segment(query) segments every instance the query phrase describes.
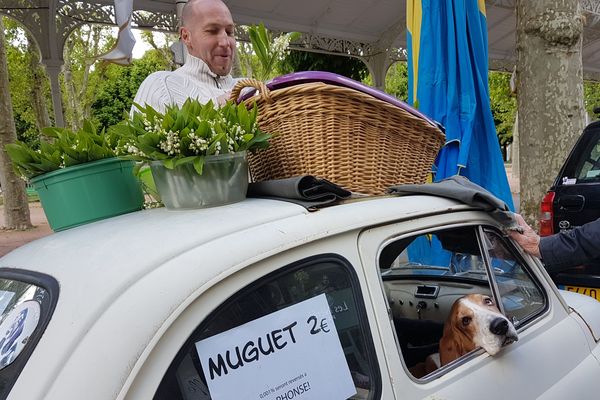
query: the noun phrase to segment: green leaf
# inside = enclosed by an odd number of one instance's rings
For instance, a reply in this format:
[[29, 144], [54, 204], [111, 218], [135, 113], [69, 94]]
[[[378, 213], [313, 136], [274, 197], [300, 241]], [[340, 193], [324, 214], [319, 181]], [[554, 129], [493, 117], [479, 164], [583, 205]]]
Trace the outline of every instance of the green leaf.
[[173, 169], [175, 166], [175, 159], [171, 158], [170, 159], [166, 159], [162, 161], [163, 165], [168, 169]]
[[54, 127], [46, 127], [41, 130], [43, 134], [44, 135], [51, 138], [58, 138], [60, 133], [65, 129]]
[[205, 160], [203, 156], [197, 156], [193, 163], [194, 168], [198, 175], [202, 175], [203, 171], [204, 162]]
[[247, 132], [251, 132], [251, 123], [250, 116], [247, 109], [244, 104], [240, 104], [237, 108], [237, 115], [239, 122], [240, 126]]
[[182, 158], [176, 160], [174, 164], [174, 167], [185, 164], [193, 162], [196, 160], [197, 156], [191, 156]]

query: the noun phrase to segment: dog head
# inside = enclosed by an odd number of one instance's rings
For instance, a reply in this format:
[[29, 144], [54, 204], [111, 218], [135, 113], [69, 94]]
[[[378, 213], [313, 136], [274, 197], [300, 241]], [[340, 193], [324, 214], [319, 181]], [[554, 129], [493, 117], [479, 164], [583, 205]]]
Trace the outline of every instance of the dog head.
[[494, 301], [490, 296], [479, 294], [471, 294], [460, 298], [454, 303], [444, 326], [443, 336], [440, 341], [440, 356], [441, 366], [446, 364], [478, 347], [482, 348], [491, 355], [497, 354], [502, 347], [518, 340], [517, 333], [513, 325], [505, 316], [501, 314]]

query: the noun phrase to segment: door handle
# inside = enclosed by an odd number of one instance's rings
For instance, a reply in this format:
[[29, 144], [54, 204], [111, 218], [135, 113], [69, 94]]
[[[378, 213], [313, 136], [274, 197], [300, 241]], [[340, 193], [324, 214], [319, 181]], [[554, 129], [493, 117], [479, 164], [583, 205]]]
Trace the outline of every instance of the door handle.
[[560, 197], [559, 202], [559, 206], [561, 210], [572, 212], [576, 212], [580, 211], [584, 208], [585, 202], [585, 197], [582, 195], [568, 195]]

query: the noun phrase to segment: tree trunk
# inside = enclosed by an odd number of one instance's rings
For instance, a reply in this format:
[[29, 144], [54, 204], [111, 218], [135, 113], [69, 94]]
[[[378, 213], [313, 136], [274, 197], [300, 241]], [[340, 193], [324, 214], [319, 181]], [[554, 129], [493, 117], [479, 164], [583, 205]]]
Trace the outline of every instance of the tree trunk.
[[24, 229], [32, 227], [24, 181], [19, 178], [14, 172], [10, 158], [4, 149], [4, 145], [16, 142], [16, 130], [14, 122], [12, 104], [9, 85], [8, 72], [4, 26], [0, 16], [0, 184], [2, 191], [2, 195], [4, 202], [4, 214], [5, 228], [10, 229]]
[[520, 176], [521, 190], [520, 211], [528, 222], [537, 225], [541, 200], [554, 179], [572, 146], [584, 127], [582, 48], [583, 19], [578, 0], [517, 0], [517, 89], [519, 128], [519, 153], [520, 171], [525, 171]]
[[67, 126], [76, 132], [82, 125], [82, 120], [78, 104], [80, 100], [76, 96], [75, 84], [73, 78], [72, 70], [71, 47], [74, 44], [70, 41], [67, 41], [64, 52], [63, 78], [66, 89], [67, 105], [67, 113], [68, 119]]
[[82, 111], [81, 115], [83, 119], [90, 119], [91, 113], [91, 103], [88, 99], [87, 93], [89, 82], [89, 78], [91, 67], [96, 61], [99, 51], [98, 52], [102, 27], [97, 25], [91, 26], [86, 42], [86, 56], [84, 60], [84, 66], [83, 77], [79, 94], [79, 98], [81, 103]]
[[39, 52], [34, 40], [28, 33], [27, 38], [28, 45], [27, 50], [29, 57], [33, 80], [32, 85], [32, 106], [36, 116], [36, 124], [39, 132], [43, 128], [47, 127], [51, 125], [44, 90], [48, 78], [46, 76], [43, 68], [40, 62]]

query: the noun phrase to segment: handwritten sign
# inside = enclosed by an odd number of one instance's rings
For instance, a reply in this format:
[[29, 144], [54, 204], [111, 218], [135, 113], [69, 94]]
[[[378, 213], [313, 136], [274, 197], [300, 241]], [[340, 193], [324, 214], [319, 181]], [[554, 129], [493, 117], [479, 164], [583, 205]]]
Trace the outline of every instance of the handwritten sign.
[[196, 343], [204, 374], [213, 400], [228, 400], [238, 398], [264, 400], [346, 400], [356, 392], [325, 295], [322, 294]]

